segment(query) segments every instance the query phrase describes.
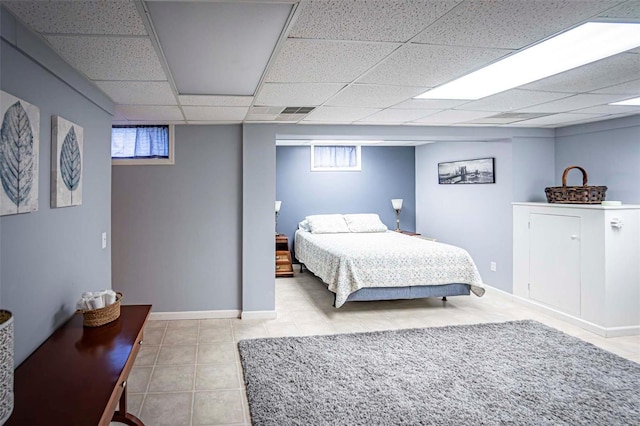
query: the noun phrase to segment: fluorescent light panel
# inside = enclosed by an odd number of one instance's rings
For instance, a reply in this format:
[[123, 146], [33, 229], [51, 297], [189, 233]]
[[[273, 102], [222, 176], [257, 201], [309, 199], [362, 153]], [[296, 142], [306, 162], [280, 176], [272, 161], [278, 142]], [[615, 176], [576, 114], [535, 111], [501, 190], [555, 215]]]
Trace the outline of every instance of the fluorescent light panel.
[[417, 99], [452, 99], [475, 100], [516, 87], [587, 64], [640, 46], [640, 23], [589, 22], [505, 58], [486, 67], [416, 96]]
[[636, 97], [638, 98], [627, 99], [627, 100], [611, 103], [608, 105], [613, 105], [632, 106], [640, 106], [640, 97]]

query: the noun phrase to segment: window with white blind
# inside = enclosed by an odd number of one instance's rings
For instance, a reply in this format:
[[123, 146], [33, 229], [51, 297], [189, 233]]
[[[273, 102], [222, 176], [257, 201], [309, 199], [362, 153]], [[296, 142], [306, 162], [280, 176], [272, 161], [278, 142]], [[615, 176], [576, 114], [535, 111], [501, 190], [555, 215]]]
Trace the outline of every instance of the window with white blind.
[[111, 147], [112, 165], [161, 165], [174, 164], [174, 130], [172, 125], [129, 125], [127, 126], [112, 126]]
[[360, 145], [311, 145], [311, 171], [361, 171], [361, 149]]

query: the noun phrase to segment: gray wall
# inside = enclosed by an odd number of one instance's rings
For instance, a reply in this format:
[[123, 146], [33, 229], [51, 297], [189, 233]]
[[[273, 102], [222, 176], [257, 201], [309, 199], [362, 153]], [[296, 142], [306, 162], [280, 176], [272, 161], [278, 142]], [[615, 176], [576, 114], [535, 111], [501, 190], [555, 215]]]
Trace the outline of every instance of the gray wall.
[[283, 201], [278, 220], [278, 231], [289, 236], [291, 245], [298, 222], [308, 215], [332, 213], [378, 213], [383, 222], [391, 229], [396, 229], [395, 214], [390, 201], [393, 198], [403, 198], [403, 208], [400, 215], [401, 228], [407, 230], [415, 231], [415, 150], [414, 146], [386, 147], [362, 146], [362, 170], [358, 172], [310, 172], [310, 146], [277, 146], [276, 151], [276, 199]]
[[241, 309], [241, 284], [242, 140], [242, 129], [240, 125], [220, 126], [175, 126], [175, 165], [112, 166], [113, 288], [123, 292], [128, 303], [151, 303], [155, 312], [227, 310]]
[[[111, 199], [110, 194], [110, 133], [112, 104], [104, 95], [72, 69], [1, 7], [2, 39], [0, 49], [0, 88], [40, 108], [39, 177], [39, 193], [38, 212], [1, 217], [0, 256], [1, 308], [12, 311], [15, 319], [15, 361], [17, 366], [58, 327], [74, 313], [76, 301], [83, 291], [111, 288], [111, 250], [101, 248], [101, 232], [110, 232]], [[51, 115], [60, 115], [84, 128], [83, 202], [80, 206], [52, 209], [49, 202], [51, 138]]]
[[551, 137], [513, 137], [512, 142], [512, 169], [511, 176], [513, 193], [512, 202], [546, 202], [545, 187], [554, 186], [555, 164], [555, 139]]
[[[619, 200], [626, 204], [640, 204], [640, 115], [614, 120], [580, 125], [557, 129], [556, 134], [555, 166], [556, 182], [554, 186], [560, 186], [562, 175], [566, 167], [574, 165], [581, 166], [587, 170], [589, 185], [604, 185], [608, 187], [606, 195], [606, 200]], [[582, 185], [582, 176], [579, 170], [570, 170], [568, 177], [568, 185]]]
[[243, 252], [242, 275], [243, 288], [242, 299], [243, 315], [248, 312], [275, 312], [274, 211], [276, 173], [275, 172], [276, 162], [275, 153], [276, 125], [245, 124], [243, 128], [243, 171], [242, 194], [243, 205], [242, 226], [242, 248]]
[[[441, 242], [455, 245], [466, 249], [474, 260], [485, 283], [510, 292], [512, 287], [512, 248], [511, 223], [512, 181], [511, 177], [512, 165], [512, 146], [509, 140], [494, 142], [451, 142], [428, 144], [416, 148], [416, 180], [417, 230], [424, 235], [435, 237]], [[454, 185], [438, 184], [437, 173], [437, 164], [441, 162], [480, 158], [495, 157], [496, 184]], [[497, 271], [491, 273], [489, 269], [490, 261], [497, 262]]]

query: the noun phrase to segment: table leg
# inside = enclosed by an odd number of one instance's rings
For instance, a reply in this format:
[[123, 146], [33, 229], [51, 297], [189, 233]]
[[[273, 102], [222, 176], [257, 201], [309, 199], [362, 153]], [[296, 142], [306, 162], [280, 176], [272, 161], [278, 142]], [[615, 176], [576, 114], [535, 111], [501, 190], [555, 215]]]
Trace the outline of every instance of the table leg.
[[134, 426], [145, 426], [141, 420], [135, 416], [127, 412], [127, 382], [124, 383], [124, 388], [119, 401], [119, 406], [112, 419], [113, 421], [123, 423], [127, 425]]

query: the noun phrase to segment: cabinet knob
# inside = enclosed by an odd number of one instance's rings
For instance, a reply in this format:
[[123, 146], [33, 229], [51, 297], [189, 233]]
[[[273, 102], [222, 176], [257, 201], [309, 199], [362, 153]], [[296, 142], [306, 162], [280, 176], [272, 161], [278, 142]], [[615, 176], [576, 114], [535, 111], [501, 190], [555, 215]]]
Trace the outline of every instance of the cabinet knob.
[[276, 270], [280, 269], [280, 265], [276, 265]]
[[571, 235], [571, 239], [574, 240], [579, 240], [579, 236], [574, 234], [575, 235]]

